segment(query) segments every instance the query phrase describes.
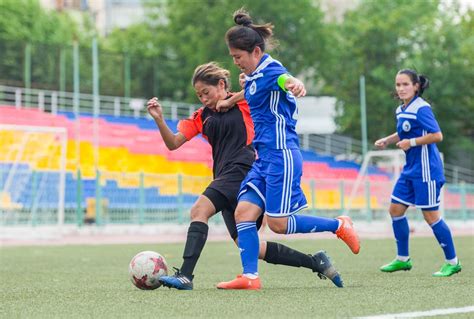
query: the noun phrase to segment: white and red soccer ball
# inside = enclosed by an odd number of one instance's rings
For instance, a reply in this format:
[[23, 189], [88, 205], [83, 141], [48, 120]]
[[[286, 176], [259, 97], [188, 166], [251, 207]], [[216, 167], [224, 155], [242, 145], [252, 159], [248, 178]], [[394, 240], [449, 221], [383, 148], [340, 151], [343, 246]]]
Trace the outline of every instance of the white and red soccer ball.
[[158, 253], [151, 251], [143, 251], [133, 257], [129, 265], [129, 273], [132, 283], [138, 288], [144, 290], [152, 290], [160, 287], [159, 277], [168, 275], [168, 268], [165, 258]]

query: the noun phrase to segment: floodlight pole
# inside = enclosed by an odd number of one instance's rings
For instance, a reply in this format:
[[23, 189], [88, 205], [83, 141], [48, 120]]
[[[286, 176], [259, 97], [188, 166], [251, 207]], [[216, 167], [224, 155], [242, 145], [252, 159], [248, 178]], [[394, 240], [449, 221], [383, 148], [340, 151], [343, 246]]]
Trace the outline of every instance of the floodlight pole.
[[79, 103], [80, 85], [79, 62], [79, 47], [76, 39], [73, 43], [73, 107], [75, 118], [75, 126], [76, 138], [75, 136], [76, 144], [76, 164], [79, 168], [80, 158], [80, 139], [79, 134], [80, 136], [79, 118], [80, 108]]
[[364, 75], [360, 75], [360, 97], [361, 119], [361, 126], [362, 138], [361, 136], [362, 142], [362, 154], [365, 159], [365, 157], [368, 151], [367, 138], [367, 127], [366, 106], [366, 100], [365, 83], [365, 79]]
[[31, 52], [32, 48], [30, 43], [27, 43], [25, 47], [24, 56], [24, 75], [25, 97], [25, 106], [29, 106], [30, 102], [31, 94], [30, 90], [31, 88]]
[[95, 36], [92, 40], [92, 47], [93, 77], [93, 129], [94, 151], [94, 164], [96, 169], [98, 169], [99, 159], [99, 120], [100, 110], [99, 87], [99, 67], [98, 46], [97, 39]]
[[[61, 47], [59, 53], [59, 71], [60, 69], [59, 76], [59, 89], [61, 96], [59, 97], [64, 98], [64, 94], [66, 90], [66, 53], [63, 47]], [[60, 102], [64, 104], [64, 101]]]
[[130, 56], [127, 50], [124, 54], [124, 97], [129, 98], [130, 98], [130, 93], [131, 83], [130, 78], [131, 74], [130, 63]]

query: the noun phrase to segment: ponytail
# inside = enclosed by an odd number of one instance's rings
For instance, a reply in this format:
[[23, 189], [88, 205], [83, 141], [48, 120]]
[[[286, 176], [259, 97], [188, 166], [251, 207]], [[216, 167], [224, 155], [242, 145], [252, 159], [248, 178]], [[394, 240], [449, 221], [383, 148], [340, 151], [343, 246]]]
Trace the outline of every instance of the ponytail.
[[225, 36], [226, 42], [229, 47], [251, 52], [258, 46], [263, 53], [266, 49], [270, 49], [275, 46], [275, 42], [272, 39], [274, 26], [270, 23], [260, 25], [254, 24], [252, 19], [247, 11], [243, 8], [242, 8], [234, 12], [233, 19], [236, 25], [232, 27], [227, 31]]
[[420, 85], [420, 87], [418, 95], [421, 97], [424, 91], [424, 90], [429, 88], [430, 82], [428, 78], [423, 75], [419, 75]]

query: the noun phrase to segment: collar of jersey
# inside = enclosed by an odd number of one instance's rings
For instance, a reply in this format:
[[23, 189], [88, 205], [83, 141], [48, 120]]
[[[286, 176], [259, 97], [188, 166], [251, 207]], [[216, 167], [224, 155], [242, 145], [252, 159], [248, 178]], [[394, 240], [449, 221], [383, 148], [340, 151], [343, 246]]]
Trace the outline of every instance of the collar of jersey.
[[[262, 57], [257, 66], [256, 69], [252, 72], [251, 76], [254, 75], [259, 72], [269, 64], [267, 62], [265, 66], [264, 63], [267, 59], [273, 60], [269, 54], [265, 53]], [[270, 62], [272, 61], [267, 61]]]
[[418, 98], [418, 95], [415, 95], [412, 99], [406, 106], [405, 108], [403, 104], [402, 103], [401, 108], [402, 112], [406, 112], [411, 104]]

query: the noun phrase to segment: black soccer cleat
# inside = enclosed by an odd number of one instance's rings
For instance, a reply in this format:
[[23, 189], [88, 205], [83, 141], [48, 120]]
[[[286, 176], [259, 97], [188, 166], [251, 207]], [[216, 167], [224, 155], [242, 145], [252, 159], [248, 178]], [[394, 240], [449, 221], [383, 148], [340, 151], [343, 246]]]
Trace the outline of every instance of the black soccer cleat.
[[180, 273], [180, 269], [173, 267], [175, 270], [175, 274], [172, 276], [162, 276], [159, 280], [162, 285], [166, 287], [173, 288], [180, 290], [193, 290], [193, 285], [192, 280], [194, 276], [190, 279], [186, 276]]
[[313, 272], [317, 272], [318, 277], [322, 279], [329, 278], [336, 286], [341, 288], [344, 286], [343, 281], [340, 275], [332, 263], [329, 256], [327, 255], [325, 251], [321, 250], [316, 253], [312, 256], [313, 260], [313, 266], [314, 264]]

